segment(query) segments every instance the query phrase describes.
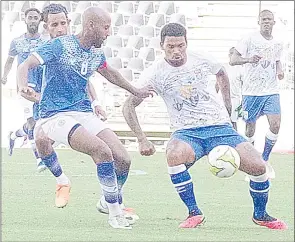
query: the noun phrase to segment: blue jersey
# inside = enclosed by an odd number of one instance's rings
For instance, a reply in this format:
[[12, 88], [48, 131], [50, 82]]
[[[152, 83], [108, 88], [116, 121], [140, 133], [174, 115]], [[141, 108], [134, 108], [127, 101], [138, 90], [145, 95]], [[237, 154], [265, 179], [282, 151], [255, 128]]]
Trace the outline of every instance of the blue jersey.
[[87, 87], [88, 79], [96, 70], [105, 66], [106, 64], [106, 59], [102, 49], [85, 49], [81, 47], [77, 39], [74, 35], [69, 35], [56, 38], [36, 49], [36, 53], [33, 53], [45, 67], [45, 77], [43, 78], [39, 113], [41, 118], [48, 118], [60, 112], [78, 111], [81, 112], [92, 112], [91, 103], [88, 96]]
[[[36, 48], [44, 44], [44, 43], [48, 41], [40, 36], [36, 38], [30, 38], [26, 37], [26, 34], [24, 34], [19, 37], [12, 40], [9, 51], [9, 56], [13, 56], [13, 57], [17, 56], [18, 65], [19, 65], [26, 60], [31, 53], [35, 51]], [[29, 86], [33, 88], [36, 92], [40, 92], [41, 90], [42, 74], [43, 70], [41, 66], [30, 70], [28, 76], [28, 80]]]

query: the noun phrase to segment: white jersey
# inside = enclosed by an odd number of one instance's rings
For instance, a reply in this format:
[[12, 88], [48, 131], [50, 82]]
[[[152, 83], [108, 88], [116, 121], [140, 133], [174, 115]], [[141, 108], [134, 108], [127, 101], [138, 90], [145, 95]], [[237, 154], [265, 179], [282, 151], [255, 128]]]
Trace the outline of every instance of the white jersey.
[[226, 72], [227, 72], [230, 83], [230, 94], [232, 99], [239, 98], [241, 97], [241, 92], [243, 80], [243, 73], [244, 69], [243, 66], [240, 65], [232, 66], [228, 64], [228, 65], [225, 66]]
[[260, 96], [275, 94], [279, 93], [279, 84], [276, 77], [276, 61], [280, 60], [282, 49], [282, 44], [275, 40], [274, 39], [270, 40], [265, 39], [259, 32], [256, 32], [243, 39], [237, 44], [236, 49], [244, 58], [249, 58], [255, 55], [261, 56], [262, 57], [258, 63], [254, 63], [252, 64], [248, 63], [244, 65], [245, 69], [245, 73], [243, 82], [242, 93], [243, 95]]
[[218, 73], [222, 66], [213, 58], [207, 54], [196, 52], [191, 52], [187, 51], [187, 62], [183, 65], [179, 67], [174, 67], [170, 65], [162, 58], [154, 62], [153, 65], [145, 70], [140, 77], [139, 86], [145, 86], [149, 84], [153, 86], [156, 91], [163, 99], [166, 104], [170, 119], [171, 127], [173, 131], [180, 129], [184, 129], [196, 127], [200, 127], [230, 123], [229, 116], [222, 100], [221, 100], [216, 92], [214, 85], [210, 85], [209, 80], [209, 75], [216, 74]]

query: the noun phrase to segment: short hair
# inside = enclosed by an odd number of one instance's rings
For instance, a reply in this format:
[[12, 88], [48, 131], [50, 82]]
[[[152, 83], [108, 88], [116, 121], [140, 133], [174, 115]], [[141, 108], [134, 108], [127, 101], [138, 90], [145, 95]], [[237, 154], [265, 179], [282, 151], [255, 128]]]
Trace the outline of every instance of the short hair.
[[65, 14], [68, 19], [68, 12], [66, 8], [63, 5], [59, 4], [54, 3], [50, 4], [43, 9], [42, 18], [43, 21], [47, 23], [48, 19], [48, 15], [51, 14], [65, 13]]
[[40, 16], [41, 14], [40, 10], [39, 10], [36, 8], [29, 8], [27, 9], [26, 9], [24, 13], [26, 18], [27, 17], [28, 13], [32, 11], [34, 11], [38, 13]]
[[184, 36], [185, 38], [186, 43], [187, 41], [187, 32], [184, 26], [178, 23], [167, 23], [162, 29], [160, 34], [161, 38], [161, 43], [164, 43], [165, 39], [166, 36], [173, 37], [177, 37]]
[[263, 10], [259, 13], [259, 19], [261, 16], [261, 14], [266, 13], [271, 13], [273, 16], [274, 18], [274, 16], [273, 12], [267, 9]]

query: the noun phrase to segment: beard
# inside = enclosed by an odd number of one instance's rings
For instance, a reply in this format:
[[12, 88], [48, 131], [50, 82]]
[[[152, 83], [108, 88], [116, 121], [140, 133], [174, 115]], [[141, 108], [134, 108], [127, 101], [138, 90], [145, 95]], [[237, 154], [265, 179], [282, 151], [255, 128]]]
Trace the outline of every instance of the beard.
[[30, 34], [34, 34], [38, 32], [38, 26], [40, 25], [30, 25], [32, 26], [27, 26], [27, 30]]

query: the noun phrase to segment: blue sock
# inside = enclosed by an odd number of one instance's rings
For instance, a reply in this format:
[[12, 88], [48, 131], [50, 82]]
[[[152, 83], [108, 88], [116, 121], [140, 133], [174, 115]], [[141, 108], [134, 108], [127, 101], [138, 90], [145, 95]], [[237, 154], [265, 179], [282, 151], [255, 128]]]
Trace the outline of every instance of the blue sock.
[[277, 140], [278, 136], [277, 134], [274, 134], [269, 130], [266, 135], [265, 139], [265, 143], [264, 150], [262, 156], [264, 161], [268, 161], [269, 160], [269, 156]]
[[61, 167], [58, 161], [57, 155], [56, 154], [54, 150], [51, 154], [43, 158], [42, 159], [42, 160], [47, 167], [55, 177], [60, 177], [63, 172]]
[[30, 142], [31, 146], [31, 147], [36, 158], [36, 159], [40, 158], [38, 153], [37, 150], [34, 138], [33, 131], [35, 130], [28, 130], [28, 138]]
[[97, 174], [103, 193], [106, 202], [112, 204], [117, 203], [118, 201], [118, 189], [117, 180], [115, 172], [114, 163], [113, 161], [106, 161], [97, 164]]
[[198, 207], [195, 199], [193, 187], [193, 184], [189, 173], [184, 164], [172, 167], [168, 167], [168, 171], [170, 175], [171, 180], [178, 193], [180, 197], [187, 207], [189, 212], [189, 214], [193, 216], [202, 214], [202, 213]]
[[125, 183], [128, 177], [129, 171], [130, 170], [124, 171], [120, 171], [117, 169], [115, 170], [116, 174], [118, 187], [118, 200], [119, 204], [122, 204], [123, 202], [123, 197], [122, 199], [123, 193], [123, 186]]
[[268, 200], [268, 196], [270, 184], [268, 179], [267, 178], [266, 174], [265, 174], [258, 177], [250, 176], [250, 194], [253, 200], [254, 208], [254, 212], [253, 216], [255, 219], [262, 220], [267, 215], [266, 211], [266, 207]]

